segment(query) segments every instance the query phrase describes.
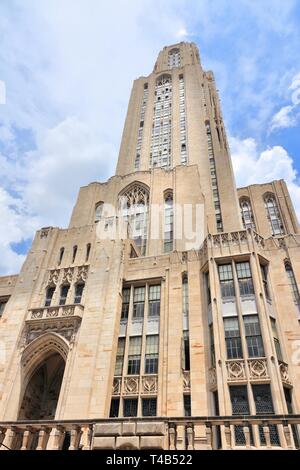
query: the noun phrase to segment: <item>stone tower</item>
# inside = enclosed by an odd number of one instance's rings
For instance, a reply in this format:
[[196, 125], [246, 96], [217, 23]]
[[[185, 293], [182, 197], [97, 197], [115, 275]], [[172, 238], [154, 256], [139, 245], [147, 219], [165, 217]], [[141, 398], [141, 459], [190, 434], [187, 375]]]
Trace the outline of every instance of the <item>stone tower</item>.
[[298, 421], [295, 415], [300, 413], [300, 306], [299, 289], [300, 275], [299, 226], [284, 180], [236, 189], [228, 145], [213, 73], [202, 70], [197, 45], [183, 42], [165, 48], [160, 52], [152, 74], [134, 80], [115, 175], [104, 183], [92, 183], [81, 189], [67, 230], [48, 226], [38, 231], [19, 275], [0, 278], [0, 438], [7, 447], [28, 449], [95, 448], [115, 449], [130, 448], [191, 449], [271, 447], [294, 448], [299, 446]]

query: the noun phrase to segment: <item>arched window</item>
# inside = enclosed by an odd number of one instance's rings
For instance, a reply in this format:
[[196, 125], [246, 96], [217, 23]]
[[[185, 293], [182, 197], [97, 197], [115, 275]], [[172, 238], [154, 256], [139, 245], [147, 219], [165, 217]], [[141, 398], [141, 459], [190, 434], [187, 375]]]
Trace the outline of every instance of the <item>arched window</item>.
[[59, 305], [65, 305], [66, 303], [67, 298], [70, 287], [70, 285], [69, 284], [65, 284], [61, 286], [60, 295]]
[[103, 211], [103, 202], [98, 202], [95, 207], [95, 218], [94, 216], [95, 222], [99, 222], [97, 221], [101, 220]]
[[150, 161], [150, 168], [158, 167], [169, 168], [171, 164], [171, 145], [172, 123], [172, 79], [170, 74], [164, 74], [157, 77], [155, 88], [155, 98], [153, 119]]
[[164, 252], [169, 252], [173, 250], [173, 196], [172, 192], [168, 192], [165, 196], [164, 207]]
[[46, 307], [51, 305], [51, 303], [55, 290], [55, 286], [48, 286], [46, 290], [46, 294], [45, 305]]
[[180, 67], [181, 63], [180, 51], [179, 48], [174, 48], [170, 50], [168, 54], [168, 68], [171, 69], [175, 67]]
[[141, 255], [145, 255], [147, 242], [148, 218], [149, 192], [145, 185], [138, 183], [134, 183], [122, 192], [119, 197], [119, 202], [122, 215], [126, 222], [128, 222], [128, 228], [130, 237], [134, 240], [140, 251]]
[[252, 211], [251, 204], [248, 198], [241, 198], [240, 200], [240, 204], [242, 220], [245, 229], [250, 228], [251, 228], [256, 231], [256, 228]]
[[83, 282], [80, 282], [76, 284], [75, 287], [74, 304], [80, 304], [82, 299], [83, 292], [85, 285]]
[[274, 195], [270, 194], [269, 194], [264, 197], [266, 212], [267, 210], [267, 215], [271, 228], [272, 234], [273, 236], [280, 235], [284, 234], [284, 228], [280, 214], [275, 197]]
[[91, 243], [88, 243], [86, 246], [86, 261], [88, 261], [90, 255], [91, 247]]
[[72, 263], [74, 263], [76, 258], [77, 250], [78, 248], [76, 244], [73, 248]]
[[300, 296], [296, 280], [294, 274], [291, 264], [287, 261], [285, 263], [285, 268], [289, 282], [293, 297], [295, 303], [300, 307]]
[[62, 261], [64, 253], [64, 247], [63, 247], [61, 248], [60, 249], [59, 257], [58, 261], [58, 265], [60, 265]]

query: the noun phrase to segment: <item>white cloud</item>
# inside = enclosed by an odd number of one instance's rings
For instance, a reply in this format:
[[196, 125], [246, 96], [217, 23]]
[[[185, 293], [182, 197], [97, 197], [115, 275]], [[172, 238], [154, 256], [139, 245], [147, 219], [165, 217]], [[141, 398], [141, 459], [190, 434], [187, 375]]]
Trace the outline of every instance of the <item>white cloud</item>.
[[185, 28], [183, 28], [185, 27], [181, 28], [176, 32], [176, 36], [179, 40], [183, 40], [187, 38], [188, 35], [189, 37], [189, 34]]
[[293, 91], [290, 99], [292, 104], [282, 107], [273, 117], [271, 123], [271, 131], [275, 130], [275, 129], [292, 127], [297, 125], [300, 114], [298, 107], [300, 103], [300, 73], [298, 73], [293, 79], [291, 84], [288, 89]]
[[296, 171], [293, 165], [293, 160], [282, 146], [274, 146], [262, 151], [259, 150], [256, 142], [253, 138], [242, 139], [232, 137], [229, 139], [230, 143], [231, 153], [233, 166], [238, 187], [242, 187], [252, 184], [266, 183], [274, 180], [285, 179], [297, 214], [298, 220], [300, 220], [300, 182]]

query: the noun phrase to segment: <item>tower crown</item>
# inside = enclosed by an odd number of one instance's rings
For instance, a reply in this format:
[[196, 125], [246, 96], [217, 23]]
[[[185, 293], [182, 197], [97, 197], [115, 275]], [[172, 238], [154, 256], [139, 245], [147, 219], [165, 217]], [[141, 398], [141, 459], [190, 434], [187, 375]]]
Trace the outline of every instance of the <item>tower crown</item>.
[[182, 42], [168, 46], [165, 46], [162, 51], [159, 52], [158, 58], [155, 64], [153, 72], [158, 73], [162, 71], [169, 70], [175, 67], [183, 67], [187, 65], [191, 65], [200, 64], [200, 58], [198, 48], [195, 43], [183, 42]]

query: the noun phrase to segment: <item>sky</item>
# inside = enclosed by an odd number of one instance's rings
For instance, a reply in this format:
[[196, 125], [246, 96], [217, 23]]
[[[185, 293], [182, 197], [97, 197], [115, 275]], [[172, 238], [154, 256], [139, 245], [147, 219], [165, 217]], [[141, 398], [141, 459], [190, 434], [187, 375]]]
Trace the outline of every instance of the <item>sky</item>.
[[214, 71], [230, 146], [237, 185], [242, 186], [285, 178], [300, 220], [300, 2], [296, 0], [164, 0], [109, 0], [0, 0], [0, 11], [0, 275], [17, 273], [21, 267], [36, 230], [44, 226], [67, 226], [80, 187], [94, 181], [104, 181], [114, 173], [132, 82], [137, 77], [151, 73], [159, 51], [165, 46], [182, 41], [192, 41], [198, 45], [203, 69]]

